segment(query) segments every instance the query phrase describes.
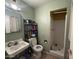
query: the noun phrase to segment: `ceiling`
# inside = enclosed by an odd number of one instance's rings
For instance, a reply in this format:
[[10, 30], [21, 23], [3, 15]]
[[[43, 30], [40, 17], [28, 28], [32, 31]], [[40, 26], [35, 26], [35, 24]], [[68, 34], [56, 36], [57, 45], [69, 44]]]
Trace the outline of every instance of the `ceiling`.
[[[22, 3], [25, 1], [20, 0], [16, 0], [16, 3], [15, 3], [18, 7], [23, 8], [27, 7], [26, 3]], [[5, 0], [5, 5], [9, 7], [11, 7], [11, 3], [13, 3], [13, 0]]]
[[33, 7], [37, 7], [50, 1], [52, 0], [22, 0], [25, 2], [29, 5]]
[[[25, 5], [27, 4], [34, 8], [44, 4], [52, 0], [16, 0], [16, 4], [22, 8], [27, 6]], [[5, 2], [9, 4], [13, 2], [13, 0], [5, 0]], [[26, 3], [21, 3], [24, 2]]]

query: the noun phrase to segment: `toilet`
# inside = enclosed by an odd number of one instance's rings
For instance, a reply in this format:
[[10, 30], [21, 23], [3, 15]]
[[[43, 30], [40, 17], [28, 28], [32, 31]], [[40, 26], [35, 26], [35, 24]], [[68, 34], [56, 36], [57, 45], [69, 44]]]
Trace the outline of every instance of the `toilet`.
[[33, 56], [36, 56], [34, 57], [40, 59], [41, 55], [41, 53], [43, 50], [43, 46], [41, 45], [37, 45], [37, 41], [36, 38], [32, 38], [30, 39], [29, 40], [30, 46], [32, 47], [34, 54], [33, 52]]

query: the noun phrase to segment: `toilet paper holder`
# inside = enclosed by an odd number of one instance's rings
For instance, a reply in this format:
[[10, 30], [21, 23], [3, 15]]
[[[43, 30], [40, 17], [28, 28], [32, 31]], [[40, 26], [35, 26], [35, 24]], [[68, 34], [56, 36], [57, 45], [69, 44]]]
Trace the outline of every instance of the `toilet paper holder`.
[[47, 40], [44, 40], [44, 43], [47, 43]]

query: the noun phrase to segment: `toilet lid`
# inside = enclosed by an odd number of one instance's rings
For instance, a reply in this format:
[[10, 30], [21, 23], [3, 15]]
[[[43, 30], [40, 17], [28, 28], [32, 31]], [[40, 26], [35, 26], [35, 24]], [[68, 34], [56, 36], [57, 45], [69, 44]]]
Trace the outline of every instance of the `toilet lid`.
[[36, 45], [32, 48], [36, 51], [39, 52], [43, 50], [43, 46], [41, 45]]

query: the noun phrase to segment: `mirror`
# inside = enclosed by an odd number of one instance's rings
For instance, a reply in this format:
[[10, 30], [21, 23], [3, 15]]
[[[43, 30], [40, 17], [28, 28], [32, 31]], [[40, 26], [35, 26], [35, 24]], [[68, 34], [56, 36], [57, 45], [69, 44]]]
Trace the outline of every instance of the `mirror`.
[[7, 33], [20, 32], [21, 30], [21, 15], [17, 12], [16, 11], [11, 9], [7, 7], [5, 9], [6, 13], [5, 11], [5, 29], [6, 33]]

